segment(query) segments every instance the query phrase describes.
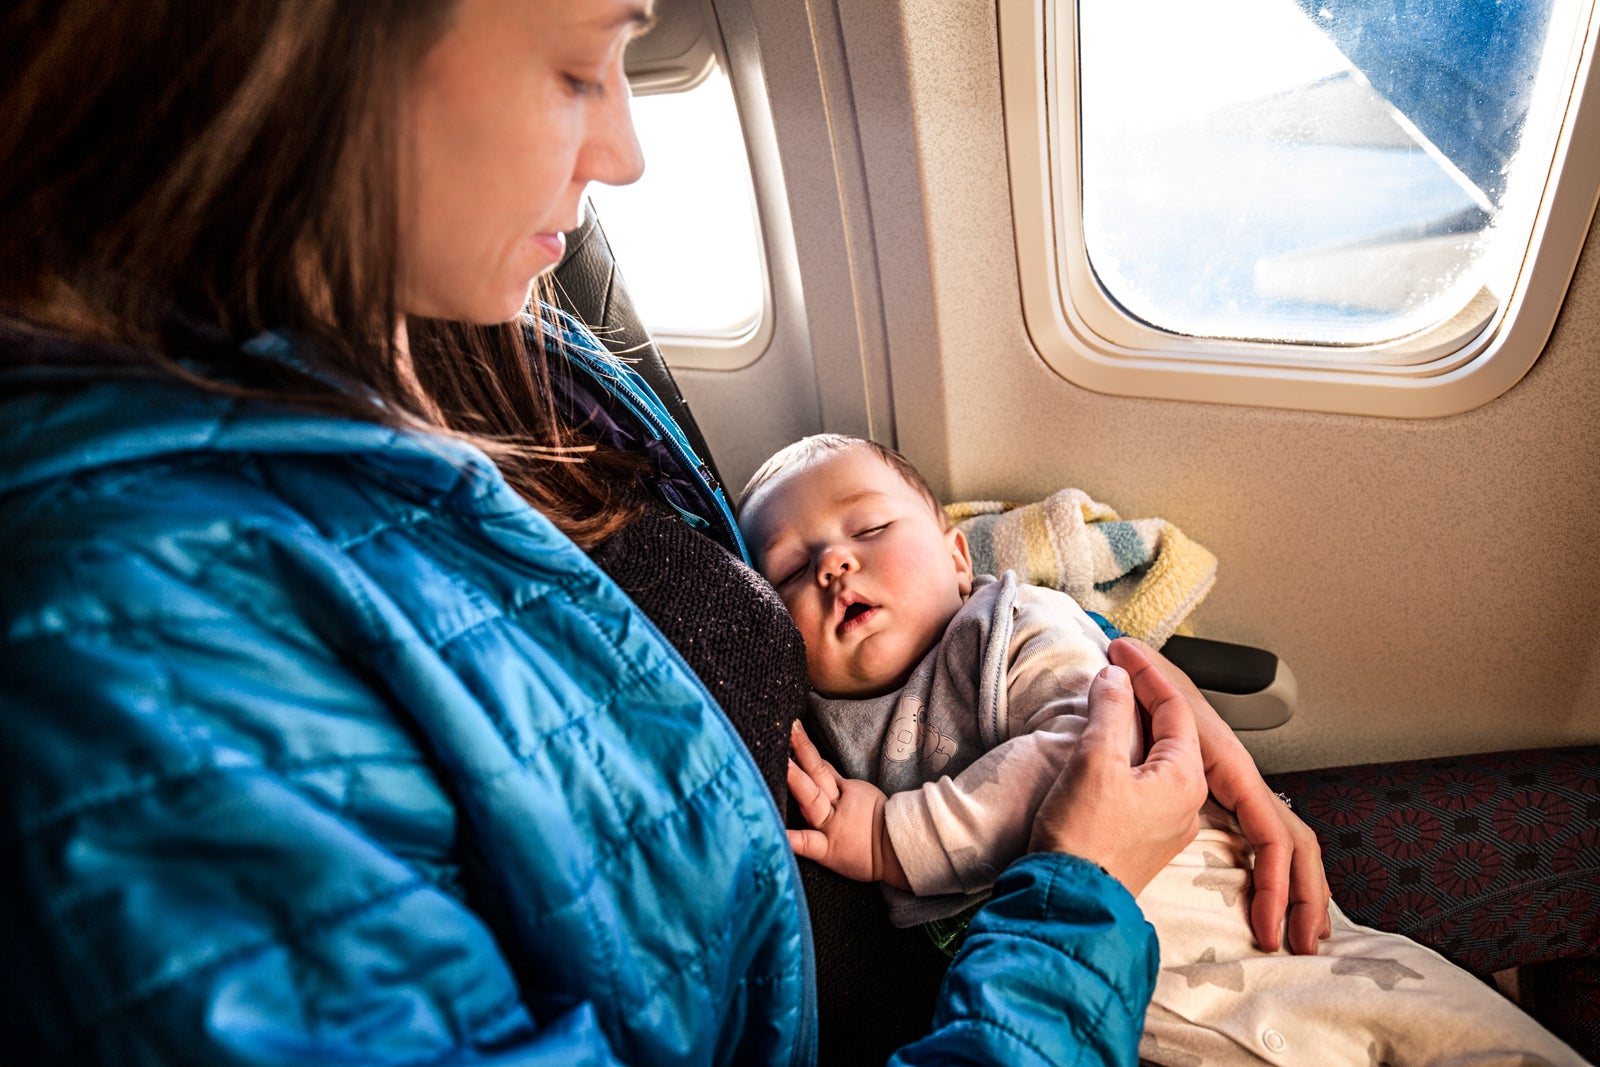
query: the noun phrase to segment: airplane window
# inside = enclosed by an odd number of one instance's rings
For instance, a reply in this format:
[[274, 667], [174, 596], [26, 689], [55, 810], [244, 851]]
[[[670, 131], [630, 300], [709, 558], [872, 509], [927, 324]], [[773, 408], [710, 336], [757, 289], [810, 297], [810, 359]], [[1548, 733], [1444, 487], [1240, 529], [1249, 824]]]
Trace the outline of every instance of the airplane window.
[[1559, 52], [1573, 39], [1572, 3], [1438, 0], [1238, 0], [1200, 5], [1182, 0], [1079, 0], [1078, 13], [1083, 231], [1089, 260], [1100, 283], [1125, 310], [1144, 322], [1181, 335], [1366, 345], [1404, 336], [1449, 318], [1496, 281], [1498, 222], [1512, 197], [1538, 197], [1543, 182], [1516, 183], [1516, 171], [1549, 152], [1542, 137], [1525, 137], [1547, 37]]
[[591, 186], [589, 191], [640, 316], [658, 338], [735, 341], [756, 331], [763, 317], [766, 287], [752, 181], [731, 84], [717, 67], [701, 83], [685, 91], [637, 97], [633, 102], [634, 119], [647, 165], [641, 181], [626, 187]]
[[1487, 402], [1513, 386], [1537, 359], [1557, 315], [1600, 191], [1600, 4], [1593, 0], [1180, 0], [998, 0], [1007, 147], [1020, 282], [1030, 335], [1048, 364], [1080, 386], [1114, 394], [1408, 417], [1450, 415]]

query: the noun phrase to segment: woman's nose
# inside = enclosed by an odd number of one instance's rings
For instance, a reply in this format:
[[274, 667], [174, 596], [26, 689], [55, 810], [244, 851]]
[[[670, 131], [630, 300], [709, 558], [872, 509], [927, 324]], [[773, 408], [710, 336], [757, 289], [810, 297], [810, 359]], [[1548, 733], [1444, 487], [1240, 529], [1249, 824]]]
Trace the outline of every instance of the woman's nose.
[[627, 185], [638, 180], [643, 173], [645, 162], [633, 122], [630, 100], [631, 95], [620, 56], [609, 69], [604, 92], [597, 102], [593, 112], [580, 166], [582, 179], [615, 186]]

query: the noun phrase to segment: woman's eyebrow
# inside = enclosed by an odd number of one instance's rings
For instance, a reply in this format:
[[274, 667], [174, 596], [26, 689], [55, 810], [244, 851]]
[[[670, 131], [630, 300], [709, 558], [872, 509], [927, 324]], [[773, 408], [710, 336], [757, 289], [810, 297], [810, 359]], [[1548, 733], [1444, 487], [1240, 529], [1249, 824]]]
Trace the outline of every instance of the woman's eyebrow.
[[596, 25], [608, 32], [612, 32], [626, 24], [632, 24], [632, 31], [635, 36], [648, 32], [655, 25], [656, 19], [648, 2], [630, 5], [612, 18]]

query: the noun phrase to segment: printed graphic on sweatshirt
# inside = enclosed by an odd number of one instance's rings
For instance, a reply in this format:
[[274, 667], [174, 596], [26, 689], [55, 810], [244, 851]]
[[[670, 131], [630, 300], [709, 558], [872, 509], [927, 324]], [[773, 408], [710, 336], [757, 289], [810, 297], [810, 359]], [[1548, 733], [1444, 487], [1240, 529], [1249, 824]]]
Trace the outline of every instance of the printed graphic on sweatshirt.
[[954, 740], [936, 729], [928, 720], [928, 712], [923, 700], [908, 692], [900, 700], [886, 738], [885, 757], [892, 762], [905, 762], [920, 754], [927, 773], [936, 774], [948, 763], [955, 750]]

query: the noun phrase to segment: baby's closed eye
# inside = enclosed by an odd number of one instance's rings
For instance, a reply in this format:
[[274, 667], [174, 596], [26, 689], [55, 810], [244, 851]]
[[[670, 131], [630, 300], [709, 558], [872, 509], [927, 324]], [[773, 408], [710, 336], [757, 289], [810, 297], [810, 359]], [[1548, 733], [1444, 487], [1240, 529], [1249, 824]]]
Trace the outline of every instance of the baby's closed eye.
[[781, 587], [791, 584], [802, 576], [806, 569], [806, 565], [802, 563], [789, 569], [775, 577], [768, 577], [775, 587]]

